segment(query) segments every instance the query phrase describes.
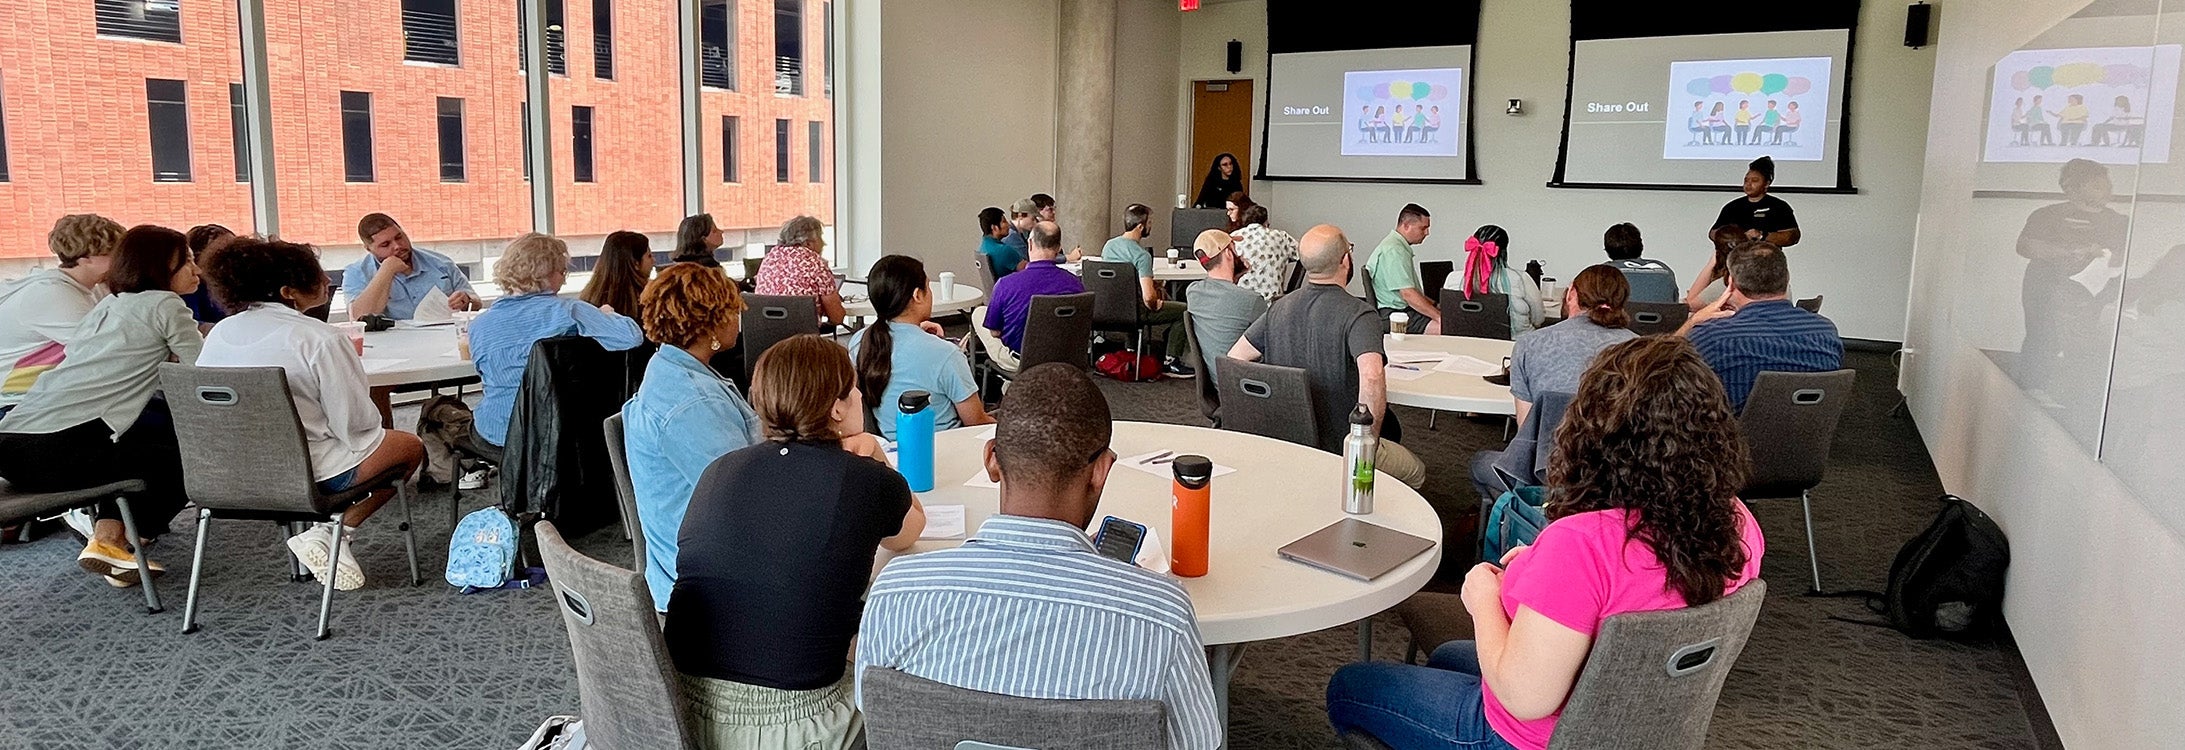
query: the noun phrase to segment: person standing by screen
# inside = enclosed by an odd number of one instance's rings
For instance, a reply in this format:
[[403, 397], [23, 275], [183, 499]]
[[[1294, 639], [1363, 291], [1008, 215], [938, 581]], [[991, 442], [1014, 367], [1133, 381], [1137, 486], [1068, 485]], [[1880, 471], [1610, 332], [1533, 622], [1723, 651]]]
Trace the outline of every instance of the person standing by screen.
[[1233, 155], [1225, 152], [1216, 156], [1207, 173], [1194, 203], [1197, 208], [1222, 208], [1224, 202], [1231, 194], [1245, 191], [1239, 163]]
[[1745, 228], [1748, 237], [1755, 240], [1764, 240], [1785, 248], [1797, 243], [1801, 236], [1792, 206], [1767, 192], [1776, 174], [1772, 157], [1763, 156], [1751, 161], [1743, 182], [1743, 196], [1726, 204], [1710, 227], [1733, 225]]

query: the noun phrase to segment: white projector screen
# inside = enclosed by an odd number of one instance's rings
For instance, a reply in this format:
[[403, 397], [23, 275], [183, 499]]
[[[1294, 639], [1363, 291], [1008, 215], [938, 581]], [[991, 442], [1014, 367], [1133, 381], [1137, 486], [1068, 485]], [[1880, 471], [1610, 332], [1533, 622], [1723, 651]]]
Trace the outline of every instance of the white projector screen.
[[1759, 156], [1771, 156], [1777, 164], [1776, 188], [1849, 189], [1840, 140], [1851, 34], [1847, 28], [1629, 38], [1574, 40], [1564, 148], [1555, 184], [1630, 187], [1732, 187], [1743, 177], [1744, 165]]
[[1467, 119], [1472, 45], [1280, 53], [1271, 55], [1263, 164], [1264, 177], [1407, 181], [1469, 181]]

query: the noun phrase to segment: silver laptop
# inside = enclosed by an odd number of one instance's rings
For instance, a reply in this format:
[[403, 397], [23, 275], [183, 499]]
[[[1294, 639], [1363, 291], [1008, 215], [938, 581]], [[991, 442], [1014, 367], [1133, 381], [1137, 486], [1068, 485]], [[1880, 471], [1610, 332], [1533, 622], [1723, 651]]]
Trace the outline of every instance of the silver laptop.
[[1284, 558], [1361, 581], [1373, 580], [1433, 547], [1433, 541], [1352, 518], [1346, 518], [1279, 549], [1278, 553]]

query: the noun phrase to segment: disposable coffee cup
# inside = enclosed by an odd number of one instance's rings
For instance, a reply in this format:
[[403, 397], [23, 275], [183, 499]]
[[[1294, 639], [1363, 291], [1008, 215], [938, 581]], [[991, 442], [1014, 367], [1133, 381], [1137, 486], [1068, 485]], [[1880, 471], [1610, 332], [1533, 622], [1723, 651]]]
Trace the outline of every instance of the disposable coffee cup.
[[944, 272], [939, 275], [938, 280], [939, 290], [937, 296], [940, 300], [945, 301], [952, 299], [953, 295], [953, 289], [955, 285], [955, 275], [951, 272]]
[[1390, 330], [1390, 335], [1397, 340], [1404, 340], [1408, 332], [1408, 325], [1409, 317], [1407, 313], [1399, 312], [1391, 314], [1389, 318]]

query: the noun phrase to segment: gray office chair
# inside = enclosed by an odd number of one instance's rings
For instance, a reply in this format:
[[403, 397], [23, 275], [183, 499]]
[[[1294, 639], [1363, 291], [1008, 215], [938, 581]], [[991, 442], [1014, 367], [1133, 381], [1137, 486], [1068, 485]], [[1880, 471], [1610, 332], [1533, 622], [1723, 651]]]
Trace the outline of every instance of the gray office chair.
[[773, 345], [796, 335], [820, 333], [816, 300], [810, 297], [747, 294], [742, 297], [746, 307], [741, 316], [740, 338], [743, 348], [745, 382], [749, 383], [757, 362], [763, 353]]
[[984, 284], [983, 289], [990, 294], [994, 288], [997, 277], [996, 273], [991, 267], [989, 259], [983, 253], [973, 252], [973, 264], [977, 270]]
[[634, 485], [628, 465], [624, 426], [621, 413], [611, 415], [604, 420], [604, 440], [607, 450], [622, 519], [625, 539], [632, 542], [635, 566], [642, 570], [646, 563], [646, 549], [642, 523], [636, 508], [636, 496]]
[[1081, 262], [1081, 274], [1086, 290], [1094, 295], [1092, 323], [1096, 331], [1130, 333], [1133, 338], [1133, 379], [1143, 376], [1137, 369], [1142, 363], [1148, 326], [1144, 321], [1146, 308], [1135, 266], [1129, 263], [1100, 261], [1088, 258]]
[[1363, 288], [1365, 302], [1370, 306], [1375, 306], [1378, 310], [1378, 298], [1372, 272], [1361, 263], [1355, 268], [1360, 278]]
[[1309, 447], [1319, 448], [1315, 419], [1317, 412], [1306, 371], [1300, 368], [1284, 367], [1224, 357], [1217, 362], [1219, 399], [1222, 406], [1222, 428], [1282, 440]]
[[[132, 540], [141, 539], [127, 494], [145, 491], [146, 487], [142, 481], [131, 479], [72, 490], [49, 492], [28, 492], [15, 489], [6, 480], [0, 480], [0, 526], [12, 525], [74, 509], [90, 507], [111, 499], [117, 504], [127, 537]], [[148, 615], [164, 611], [155, 589], [154, 576], [143, 573], [149, 570], [148, 562], [140, 546], [132, 545]]]
[[1626, 307], [1631, 317], [1630, 330], [1642, 336], [1673, 333], [1683, 326], [1690, 314], [1689, 308], [1683, 303], [1629, 302]]
[[[1604, 620], [1558, 721], [1549, 746], [1551, 750], [1621, 747], [1673, 750], [1703, 748], [1722, 685], [1749, 638], [1767, 590], [1765, 581], [1754, 579], [1729, 596], [1694, 608], [1618, 614]], [[1388, 746], [1365, 732], [1351, 731], [1342, 735], [1348, 747], [1358, 750], [1388, 750]]]
[[1165, 705], [1155, 700], [1080, 700], [1023, 698], [954, 687], [883, 667], [866, 667], [861, 687], [868, 750], [939, 750], [986, 745], [1044, 750], [1167, 750]]
[[1739, 497], [1746, 500], [1799, 497], [1802, 502], [1814, 593], [1822, 590], [1811, 512], [1810, 491], [1824, 479], [1836, 427], [1852, 398], [1857, 375], [1855, 370], [1845, 369], [1829, 372], [1810, 373], [1760, 372], [1739, 417], [1751, 456], [1751, 475]]
[[1801, 309], [1817, 314], [1820, 312], [1825, 295], [1817, 295], [1810, 298], [1795, 300], [1794, 305]]
[[1509, 296], [1501, 293], [1478, 293], [1467, 299], [1462, 292], [1443, 296], [1438, 305], [1442, 314], [1441, 335], [1507, 340], [1513, 339], [1509, 313]]
[[397, 528], [403, 533], [412, 586], [421, 583], [410, 506], [411, 478], [399, 467], [359, 479], [350, 489], [334, 493], [321, 492], [313, 480], [311, 458], [283, 370], [279, 367], [205, 368], [169, 363], [160, 365], [159, 382], [167, 397], [178, 441], [189, 448], [182, 453], [186, 492], [200, 511], [182, 632], [193, 633], [199, 629], [195, 620], [210, 520], [218, 518], [273, 521], [294, 530], [299, 523], [334, 521], [333, 550], [323, 584], [315, 640], [330, 638], [329, 618], [344, 529], [340, 522], [343, 512], [375, 491], [392, 487], [403, 517]]
[[1019, 352], [1019, 371], [1050, 362], [1061, 362], [1082, 369], [1088, 366], [1091, 332], [1094, 328], [1096, 296], [1092, 291], [1070, 295], [1034, 295], [1030, 302], [1022, 341], [1023, 351]]
[[580, 554], [571, 547], [550, 520], [535, 525], [538, 546], [571, 644], [586, 734], [591, 746], [604, 749], [639, 748], [698, 748], [697, 738], [683, 711], [684, 700], [643, 575]]
[[[1186, 363], [1202, 376], [1197, 379], [1196, 387], [1202, 414], [1216, 428], [1220, 427], [1219, 409], [1220, 405], [1219, 390], [1214, 371], [1201, 347], [1192, 313], [1186, 312], [1183, 328], [1188, 341]], [[1217, 353], [1215, 360], [1221, 359], [1221, 355]]]

